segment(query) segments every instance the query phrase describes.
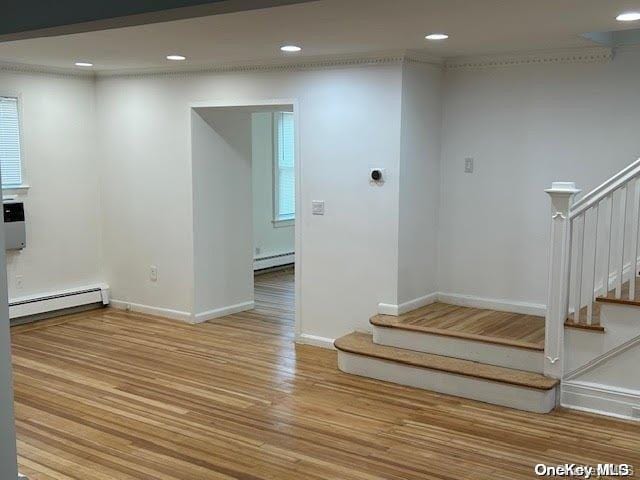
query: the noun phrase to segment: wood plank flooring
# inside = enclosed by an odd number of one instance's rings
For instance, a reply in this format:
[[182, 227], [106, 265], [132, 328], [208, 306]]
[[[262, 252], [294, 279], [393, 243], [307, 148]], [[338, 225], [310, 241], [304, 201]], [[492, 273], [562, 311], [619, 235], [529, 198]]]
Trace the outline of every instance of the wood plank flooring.
[[371, 323], [378, 326], [400, 328], [437, 334], [454, 336], [476, 340], [500, 343], [512, 346], [539, 350], [544, 349], [545, 321], [543, 317], [459, 306], [437, 302], [399, 316], [377, 315], [371, 319]]
[[292, 275], [277, 274], [256, 279], [256, 309], [196, 326], [108, 308], [12, 329], [18, 444], [20, 469], [34, 480], [63, 479], [119, 480], [274, 479], [335, 479], [346, 480], [407, 479], [530, 479], [535, 463], [631, 463], [640, 469], [640, 424], [563, 410], [547, 415], [537, 415], [344, 374], [336, 369], [336, 352], [294, 344]]

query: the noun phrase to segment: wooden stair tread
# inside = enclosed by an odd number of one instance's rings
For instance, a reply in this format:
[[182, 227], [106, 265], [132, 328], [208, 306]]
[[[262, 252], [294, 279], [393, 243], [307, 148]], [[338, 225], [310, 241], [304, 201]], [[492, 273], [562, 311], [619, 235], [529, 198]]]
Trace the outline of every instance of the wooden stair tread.
[[621, 298], [616, 298], [615, 293], [615, 289], [609, 291], [606, 296], [601, 296], [597, 297], [596, 301], [604, 303], [611, 303], [627, 305], [634, 306], [640, 306], [640, 278], [636, 277], [635, 288], [635, 294], [634, 296], [635, 300], [629, 300], [630, 282], [628, 281], [624, 282], [622, 286]]
[[545, 321], [543, 317], [459, 306], [437, 302], [398, 316], [376, 315], [369, 320], [372, 325], [380, 327], [393, 328], [452, 337], [513, 347], [540, 351], [544, 351], [544, 335]]
[[334, 344], [337, 349], [342, 351], [405, 364], [411, 366], [442, 371], [454, 374], [474, 377], [497, 382], [541, 390], [550, 390], [558, 384], [558, 380], [535, 373], [501, 367], [455, 358], [419, 352], [393, 347], [384, 346], [373, 343], [372, 335], [356, 332], [337, 339]]
[[584, 329], [602, 333], [606, 330], [600, 325], [601, 307], [601, 303], [608, 303], [632, 306], [640, 306], [640, 278], [636, 277], [635, 300], [629, 300], [630, 281], [627, 281], [622, 284], [621, 294], [621, 298], [616, 298], [615, 289], [610, 290], [606, 296], [598, 296], [593, 304], [592, 321], [591, 325], [587, 324], [587, 307], [583, 306], [580, 310], [577, 322], [574, 314], [569, 315], [565, 322], [565, 327]]
[[605, 328], [598, 324], [594, 323], [590, 325], [583, 323], [575, 323], [572, 318], [565, 319], [565, 327], [587, 330], [599, 333], [605, 333]]

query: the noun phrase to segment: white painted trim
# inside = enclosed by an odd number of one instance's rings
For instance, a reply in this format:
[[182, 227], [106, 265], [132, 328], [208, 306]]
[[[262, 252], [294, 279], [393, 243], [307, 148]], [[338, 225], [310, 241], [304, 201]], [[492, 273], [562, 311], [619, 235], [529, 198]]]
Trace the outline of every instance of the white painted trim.
[[640, 420], [637, 416], [634, 416], [634, 410], [640, 409], [640, 391], [624, 389], [589, 382], [571, 381], [562, 381], [561, 405], [564, 407], [594, 413], [625, 419]]
[[295, 342], [299, 344], [308, 345], [329, 349], [335, 350], [334, 343], [335, 339], [308, 334], [300, 333], [296, 335]]
[[130, 310], [136, 312], [177, 320], [189, 323], [192, 323], [192, 315], [188, 312], [175, 310], [164, 308], [148, 306], [149, 305], [138, 304], [121, 300], [111, 299], [111, 306], [117, 309], [124, 310]]
[[485, 309], [518, 313], [528, 315], [545, 316], [546, 312], [546, 306], [542, 304], [537, 304], [526, 302], [500, 299], [496, 299], [451, 293], [446, 293], [438, 292], [438, 301], [455, 305]]
[[438, 66], [442, 66], [445, 62], [442, 58], [421, 53], [417, 51], [396, 50], [394, 51], [373, 52], [362, 54], [333, 55], [325, 56], [301, 57], [284, 60], [280, 58], [249, 62], [221, 64], [210, 64], [191, 66], [182, 66], [178, 68], [173, 65], [169, 67], [156, 67], [140, 69], [118, 69], [95, 71], [97, 77], [117, 77], [156, 75], [177, 75], [207, 73], [260, 72], [311, 70], [393, 64], [400, 64], [406, 61], [410, 62], [430, 64]]
[[552, 64], [593, 63], [606, 63], [613, 59], [613, 49], [605, 47], [577, 47], [579, 48], [558, 49], [491, 55], [482, 55], [450, 58], [445, 61], [445, 68], [448, 70], [494, 68], [527, 65]]
[[552, 410], [556, 404], [556, 387], [549, 390], [541, 390], [436, 370], [427, 368], [423, 368], [405, 364], [352, 353], [338, 350], [338, 368], [344, 372], [394, 383], [499, 405], [537, 413], [546, 413]]
[[198, 313], [194, 315], [192, 323], [202, 323], [214, 319], [253, 309], [255, 306], [254, 301], [248, 301], [237, 304], [229, 306], [216, 309], [209, 310], [204, 312]]
[[576, 48], [505, 54], [456, 57], [445, 59], [420, 52], [403, 50], [382, 52], [374, 52], [367, 54], [302, 57], [285, 61], [281, 59], [227, 64], [209, 64], [197, 66], [169, 67], [161, 67], [141, 69], [83, 70], [75, 68], [64, 68], [9, 62], [0, 62], [0, 70], [24, 73], [33, 73], [90, 78], [162, 75], [182, 75], [206, 73], [257, 72], [290, 71], [322, 69], [392, 64], [400, 64], [404, 62], [422, 63], [445, 67], [450, 70], [500, 67], [535, 64], [602, 63], [610, 61], [613, 57], [613, 49], [604, 47], [580, 47]]
[[403, 303], [399, 305], [380, 303], [378, 305], [378, 313], [386, 315], [398, 316], [421, 307], [434, 303], [438, 300], [438, 295], [437, 291], [432, 293], [428, 294]]

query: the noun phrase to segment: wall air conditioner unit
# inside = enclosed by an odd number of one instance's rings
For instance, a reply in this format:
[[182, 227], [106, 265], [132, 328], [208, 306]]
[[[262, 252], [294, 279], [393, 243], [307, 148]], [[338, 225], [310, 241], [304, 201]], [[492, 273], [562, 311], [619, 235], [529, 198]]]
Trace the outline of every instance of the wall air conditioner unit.
[[75, 289], [71, 289], [48, 294], [10, 299], [9, 304], [9, 313], [10, 319], [16, 319], [58, 311], [65, 310], [71, 308], [93, 304], [109, 305], [109, 290], [107, 285], [96, 285]]

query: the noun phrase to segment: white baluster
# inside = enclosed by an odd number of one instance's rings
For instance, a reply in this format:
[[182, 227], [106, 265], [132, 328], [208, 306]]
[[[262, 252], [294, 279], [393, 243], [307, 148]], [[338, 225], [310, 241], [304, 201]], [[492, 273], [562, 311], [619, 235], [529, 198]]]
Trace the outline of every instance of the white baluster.
[[631, 246], [632, 250], [630, 263], [631, 267], [631, 272], [629, 292], [628, 300], [635, 300], [637, 268], [637, 258], [638, 244], [640, 236], [639, 230], [640, 224], [640, 179], [636, 179], [634, 191], [634, 197], [632, 207], [633, 208], [632, 215]]
[[[589, 300], [587, 304], [587, 324], [590, 325], [593, 323], [593, 309], [595, 298], [596, 273], [597, 259], [598, 232], [599, 214], [599, 209], [600, 203], [593, 208], [595, 215], [594, 236], [593, 259], [593, 274], [591, 277], [591, 287], [589, 291]], [[586, 220], [586, 214], [585, 217]]]
[[624, 264], [624, 247], [625, 241], [626, 219], [627, 195], [626, 185], [620, 189], [621, 193], [621, 203], [619, 215], [620, 229], [620, 237], [619, 242], [620, 246], [619, 255], [619, 271], [617, 272], [615, 296], [619, 300], [622, 295], [623, 274]]
[[603, 291], [602, 295], [606, 297], [608, 295], [609, 291], [610, 268], [611, 256], [612, 234], [613, 230], [613, 210], [614, 202], [613, 195], [609, 195], [607, 198], [609, 210], [607, 218], [608, 218], [608, 235], [604, 236], [607, 240], [607, 245], [605, 249], [606, 256], [605, 261], [606, 269], [604, 273], [603, 287]]
[[579, 192], [571, 182], [554, 182], [551, 189], [545, 190], [551, 198], [552, 208], [551, 235], [551, 244], [549, 260], [549, 275], [547, 305], [545, 327], [545, 354], [544, 373], [555, 378], [562, 378], [564, 363], [563, 352], [564, 348], [564, 325], [568, 312], [568, 285], [571, 250], [571, 244], [569, 224], [569, 209], [573, 196]]
[[576, 237], [576, 249], [573, 256], [576, 261], [575, 267], [574, 288], [574, 323], [580, 323], [580, 316], [582, 292], [583, 263], [584, 257], [584, 245], [586, 221], [586, 212], [574, 219], [574, 230]]

